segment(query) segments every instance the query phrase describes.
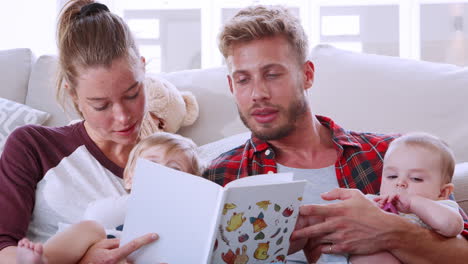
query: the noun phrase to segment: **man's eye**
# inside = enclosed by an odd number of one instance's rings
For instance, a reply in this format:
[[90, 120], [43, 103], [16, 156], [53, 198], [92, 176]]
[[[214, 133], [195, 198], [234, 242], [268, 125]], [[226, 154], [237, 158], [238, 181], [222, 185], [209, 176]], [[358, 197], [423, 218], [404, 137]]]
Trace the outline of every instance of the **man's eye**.
[[273, 79], [276, 78], [280, 76], [280, 74], [275, 74], [271, 73], [273, 74], [268, 74], [265, 76], [269, 79]]
[[241, 78], [237, 80], [237, 83], [242, 84], [244, 84], [248, 82], [248, 79], [246, 78]]

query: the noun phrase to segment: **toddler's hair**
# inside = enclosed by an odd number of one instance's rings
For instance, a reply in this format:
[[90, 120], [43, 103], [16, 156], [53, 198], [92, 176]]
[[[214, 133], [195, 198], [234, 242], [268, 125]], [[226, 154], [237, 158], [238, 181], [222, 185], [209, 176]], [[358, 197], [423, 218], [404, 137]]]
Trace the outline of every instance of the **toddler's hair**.
[[133, 175], [137, 159], [140, 157], [142, 152], [152, 147], [161, 146], [167, 147], [165, 155], [186, 155], [190, 161], [190, 171], [185, 172], [200, 176], [202, 175], [204, 167], [201, 162], [197, 154], [197, 145], [190, 139], [176, 134], [165, 132], [157, 132], [140, 141], [132, 150], [130, 153], [127, 164], [124, 171], [124, 184], [126, 189], [130, 189], [131, 187]]
[[439, 155], [441, 174], [443, 178], [444, 183], [451, 183], [454, 172], [455, 164], [455, 160], [453, 152], [450, 148], [447, 143], [435, 136], [427, 133], [419, 132], [413, 132], [404, 135], [394, 140], [390, 145], [387, 151], [387, 154], [394, 150], [396, 148], [402, 145], [420, 147], [434, 152]]

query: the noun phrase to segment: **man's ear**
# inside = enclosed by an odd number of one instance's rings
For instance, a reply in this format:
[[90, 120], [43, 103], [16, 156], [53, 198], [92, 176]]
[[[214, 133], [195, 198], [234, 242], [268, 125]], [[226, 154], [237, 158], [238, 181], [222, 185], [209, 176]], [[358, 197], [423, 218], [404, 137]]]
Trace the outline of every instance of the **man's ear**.
[[232, 79], [230, 75], [227, 75], [227, 80], [228, 78], [229, 87], [232, 94], [233, 92]]
[[439, 196], [439, 200], [445, 200], [449, 199], [449, 195], [453, 192], [454, 188], [454, 184], [452, 183], [447, 183], [449, 184], [444, 184], [441, 188], [440, 194]]
[[311, 61], [307, 60], [303, 65], [304, 82], [304, 86], [305, 90], [306, 90], [312, 87], [314, 80], [314, 76], [315, 70], [314, 65]]

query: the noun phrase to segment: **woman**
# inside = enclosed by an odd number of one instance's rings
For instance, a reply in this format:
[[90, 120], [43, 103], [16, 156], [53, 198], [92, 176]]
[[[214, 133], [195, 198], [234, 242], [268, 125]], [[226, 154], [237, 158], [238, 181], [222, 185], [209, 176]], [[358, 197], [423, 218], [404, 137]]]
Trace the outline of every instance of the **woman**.
[[[64, 127], [54, 128], [29, 125], [19, 128], [12, 133], [6, 143], [0, 162], [0, 211], [3, 215], [0, 219], [0, 263], [14, 263], [17, 241], [26, 236], [36, 242], [43, 242], [56, 232], [60, 223], [70, 224], [79, 221], [88, 203], [96, 199], [125, 194], [122, 182], [123, 168], [133, 147], [139, 140], [139, 132], [145, 109], [145, 96], [143, 84], [145, 60], [140, 56], [128, 27], [121, 18], [111, 13], [106, 6], [90, 0], [72, 0], [67, 3], [61, 13], [58, 25], [59, 68], [58, 97], [63, 105], [70, 100], [84, 121]], [[114, 263], [124, 259], [129, 254], [143, 245], [153, 242], [157, 238], [157, 234], [148, 234], [118, 249], [118, 240], [104, 240], [89, 249], [82, 263]]]

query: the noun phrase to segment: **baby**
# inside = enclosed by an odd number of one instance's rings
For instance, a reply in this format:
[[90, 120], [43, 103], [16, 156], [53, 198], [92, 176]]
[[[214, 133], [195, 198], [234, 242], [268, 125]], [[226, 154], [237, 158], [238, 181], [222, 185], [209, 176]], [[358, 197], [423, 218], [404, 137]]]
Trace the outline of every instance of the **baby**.
[[[448, 198], [453, 191], [454, 186], [451, 182], [454, 171], [455, 162], [453, 153], [447, 145], [437, 137], [424, 133], [410, 133], [394, 140], [390, 145], [385, 155], [380, 192], [380, 196], [367, 195], [376, 202], [379, 207], [387, 211], [396, 213], [414, 223], [433, 230], [446, 237], [455, 237], [463, 231], [463, 220], [456, 202]], [[400, 261], [387, 251], [367, 255], [351, 255], [348, 261], [353, 264], [368, 263], [400, 263]], [[332, 263], [324, 261], [328, 257], [322, 255], [317, 263]], [[348, 263], [343, 256], [340, 263]]]
[[[38, 243], [34, 243], [25, 238], [19, 242], [17, 250], [17, 263], [21, 264], [64, 263], [78, 263], [90, 247], [102, 239], [106, 238], [106, 232], [103, 226], [108, 227], [110, 223], [102, 224], [100, 220], [118, 224], [113, 227], [123, 224], [125, 215], [126, 202], [128, 195], [125, 196], [117, 198], [106, 199], [98, 201], [90, 206], [85, 214], [85, 218], [87, 219], [86, 215], [95, 215], [100, 214], [100, 216], [89, 217], [98, 221], [83, 221], [73, 225], [51, 237], [44, 245]], [[197, 146], [193, 141], [180, 135], [163, 132], [158, 132], [147, 137], [138, 143], [131, 152], [124, 173], [124, 185], [126, 189], [130, 190], [133, 176], [133, 172], [138, 158], [144, 158], [159, 164], [178, 170], [193, 174], [198, 176], [202, 174], [203, 168], [197, 154], [196, 150]], [[114, 219], [109, 219], [109, 215], [114, 216]], [[109, 212], [109, 208], [111, 208], [115, 212]], [[110, 201], [113, 206], [108, 206]]]

